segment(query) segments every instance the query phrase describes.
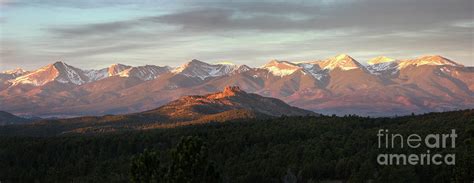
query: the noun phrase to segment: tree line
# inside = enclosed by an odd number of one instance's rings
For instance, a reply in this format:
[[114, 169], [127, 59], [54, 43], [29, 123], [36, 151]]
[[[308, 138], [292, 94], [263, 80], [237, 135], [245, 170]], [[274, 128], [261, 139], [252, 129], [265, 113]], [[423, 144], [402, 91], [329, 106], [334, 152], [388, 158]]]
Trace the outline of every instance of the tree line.
[[[474, 180], [474, 110], [459, 111], [392, 118], [371, 118], [352, 115], [343, 117], [330, 116], [314, 117], [284, 117], [273, 119], [258, 119], [190, 126], [176, 128], [135, 131], [90, 135], [68, 135], [48, 137], [0, 136], [0, 181], [5, 182], [183, 182], [317, 182], [329, 180], [355, 182], [466, 182]], [[456, 166], [382, 166], [377, 164], [375, 156], [386, 151], [377, 147], [377, 133], [379, 129], [389, 129], [405, 135], [414, 134], [446, 133], [455, 128], [458, 133], [455, 149], [440, 149], [431, 153], [456, 153]], [[426, 152], [427, 148], [409, 150], [396, 149], [391, 152], [406, 152], [415, 153]]]

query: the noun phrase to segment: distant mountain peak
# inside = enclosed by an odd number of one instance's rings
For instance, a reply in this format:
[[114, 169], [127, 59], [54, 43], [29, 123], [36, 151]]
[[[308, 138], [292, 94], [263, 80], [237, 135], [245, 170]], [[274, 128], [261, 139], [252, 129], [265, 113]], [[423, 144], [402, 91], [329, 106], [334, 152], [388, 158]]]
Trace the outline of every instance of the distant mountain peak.
[[406, 60], [400, 63], [399, 67], [402, 68], [404, 68], [408, 66], [413, 66], [432, 65], [447, 65], [459, 67], [463, 67], [463, 65], [455, 62], [442, 56], [438, 55], [428, 55], [426, 56], [422, 56], [415, 59], [410, 60]]
[[172, 69], [172, 73], [184, 75], [188, 77], [195, 77], [199, 78], [203, 80], [210, 77], [217, 77], [227, 75], [231, 73], [238, 68], [237, 67], [236, 65], [222, 64], [210, 64], [200, 61], [196, 59], [194, 59], [189, 62], [178, 67], [173, 70]]
[[415, 60], [420, 61], [424, 61], [428, 63], [428, 62], [435, 63], [443, 63], [454, 62], [440, 55], [423, 55], [425, 56], [421, 56], [414, 59]]
[[193, 59], [186, 64], [192, 64], [207, 65], [211, 65], [207, 63], [199, 60], [197, 59]]
[[335, 60], [339, 61], [342, 60], [351, 59], [349, 60], [354, 60], [352, 57], [347, 54], [342, 53], [344, 54], [340, 54], [336, 56], [335, 55]]
[[30, 84], [35, 86], [39, 86], [43, 85], [52, 81], [56, 81], [62, 83], [70, 83], [78, 85], [85, 84], [88, 80], [87, 76], [85, 76], [82, 70], [76, 68], [69, 65], [61, 61], [59, 61], [52, 64], [50, 64], [32, 72], [14, 79], [12, 82], [12, 85], [25, 84]]
[[192, 59], [192, 60], [181, 65], [175, 68], [172, 72], [175, 73], [180, 73], [184, 71], [186, 69], [192, 66], [206, 65], [210, 65], [206, 63], [198, 60], [196, 59]]
[[342, 70], [349, 70], [361, 68], [363, 67], [362, 65], [350, 56], [346, 54], [340, 54], [336, 56], [328, 59], [322, 62], [321, 64], [323, 67], [321, 68], [331, 70], [338, 68]]
[[58, 66], [63, 66], [67, 64], [63, 61], [57, 61], [55, 62], [51, 65]]
[[168, 72], [172, 69], [169, 67], [161, 67], [153, 65], [149, 65], [139, 66], [135, 67], [122, 64], [113, 64], [107, 68], [102, 69], [98, 70], [88, 70], [84, 72], [89, 78], [89, 82], [100, 80], [109, 77], [115, 76], [128, 78], [129, 77], [134, 77], [144, 81], [155, 79], [165, 72]]
[[421, 56], [416, 59], [434, 60], [450, 60], [440, 55], [423, 55], [425, 56]]
[[448, 65], [458, 66], [462, 66], [464, 65], [455, 62], [442, 56], [438, 55], [427, 55], [429, 56], [424, 56], [417, 58], [417, 60], [429, 62], [433, 64]]
[[285, 66], [293, 67], [297, 66], [293, 63], [286, 61], [282, 61], [274, 59], [272, 60], [271, 60], [262, 67], [265, 67], [278, 65]]
[[252, 69], [252, 68], [246, 65], [242, 65], [238, 66], [238, 67], [235, 71], [235, 72], [239, 72], [239, 73], [248, 71]]
[[293, 73], [296, 71], [302, 69], [297, 65], [296, 64], [286, 61], [281, 61], [277, 60], [273, 59], [275, 60], [271, 60], [266, 64], [261, 67], [261, 68], [265, 69], [272, 73], [273, 75], [282, 77]]
[[396, 61], [397, 60], [389, 57], [383, 56], [379, 56], [374, 58], [373, 58], [368, 61], [367, 63], [370, 65], [378, 64], [380, 63], [384, 63]]
[[128, 67], [132, 67], [124, 64], [116, 63], [114, 64], [112, 64], [108, 67], [111, 68], [117, 68]]
[[121, 72], [123, 71], [131, 68], [131, 66], [126, 65], [117, 63], [116, 64], [112, 64], [112, 65], [108, 67], [108, 76], [113, 76], [117, 75]]
[[136, 77], [140, 79], [145, 81], [155, 79], [158, 77], [162, 74], [170, 71], [170, 67], [161, 67], [153, 65], [144, 65], [146, 66], [131, 67], [122, 71], [118, 74], [118, 76], [123, 77]]

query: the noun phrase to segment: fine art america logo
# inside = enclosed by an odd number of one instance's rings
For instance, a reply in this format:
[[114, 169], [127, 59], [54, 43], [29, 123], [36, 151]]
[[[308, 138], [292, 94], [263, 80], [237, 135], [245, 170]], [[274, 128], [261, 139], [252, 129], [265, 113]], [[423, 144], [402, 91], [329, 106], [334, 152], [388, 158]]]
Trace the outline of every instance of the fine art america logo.
[[394, 133], [389, 133], [389, 129], [380, 129], [377, 134], [378, 138], [378, 148], [387, 150], [396, 148], [405, 149], [427, 148], [426, 152], [419, 154], [380, 154], [377, 157], [377, 163], [380, 165], [439, 165], [443, 164], [448, 165], [455, 165], [455, 154], [444, 154], [432, 153], [431, 150], [451, 149], [455, 149], [455, 140], [457, 136], [455, 129], [451, 129], [451, 133], [443, 134], [429, 134], [425, 136], [421, 136], [418, 134], [412, 134], [405, 136]]

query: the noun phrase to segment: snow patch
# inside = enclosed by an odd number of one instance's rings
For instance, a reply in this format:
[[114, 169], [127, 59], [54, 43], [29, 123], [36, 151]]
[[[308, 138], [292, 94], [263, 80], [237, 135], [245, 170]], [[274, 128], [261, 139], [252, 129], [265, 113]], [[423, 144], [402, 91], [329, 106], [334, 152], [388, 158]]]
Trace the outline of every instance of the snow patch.
[[90, 82], [100, 80], [108, 77], [109, 75], [108, 70], [106, 67], [105, 69], [95, 70], [88, 70], [84, 71], [84, 74], [88, 77]]
[[372, 74], [376, 75], [380, 75], [384, 72], [387, 71], [392, 70], [392, 75], [397, 73], [399, 69], [398, 68], [398, 64], [394, 62], [386, 62], [382, 63], [379, 63], [371, 65], [369, 65], [366, 67], [368, 71]]
[[304, 63], [297, 64], [302, 67], [304, 71], [304, 73], [308, 73], [312, 75], [315, 79], [320, 80], [326, 75], [326, 72], [320, 69], [319, 67], [320, 66], [316, 64]]
[[284, 61], [273, 60], [261, 67], [262, 69], [266, 69], [267, 70], [275, 76], [279, 76], [281, 77], [293, 74], [296, 71], [301, 69], [298, 65], [285, 61]]
[[69, 81], [74, 84], [78, 85], [82, 85], [82, 84], [86, 83], [76, 71], [76, 70], [72, 68], [68, 65], [61, 62], [62, 65], [65, 69], [67, 76], [67, 78], [62, 79], [61, 82], [69, 83], [67, 82]]
[[273, 75], [282, 77], [288, 75], [292, 74], [293, 73], [297, 70], [299, 69], [282, 69], [276, 66], [270, 66], [272, 67], [268, 67], [264, 68], [266, 69], [273, 74]]

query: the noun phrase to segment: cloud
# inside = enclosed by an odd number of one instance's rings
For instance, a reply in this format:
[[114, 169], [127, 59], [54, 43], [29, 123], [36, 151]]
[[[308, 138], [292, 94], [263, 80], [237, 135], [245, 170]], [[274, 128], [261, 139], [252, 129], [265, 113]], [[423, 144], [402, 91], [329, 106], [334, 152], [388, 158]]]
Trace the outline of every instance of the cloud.
[[153, 5], [162, 5], [168, 3], [172, 1], [166, 0], [159, 1], [151, 0], [59, 0], [61, 1], [55, 0], [0, 0], [1, 1], [11, 2], [7, 5], [17, 7], [35, 6], [50, 7], [48, 8], [55, 7], [65, 7], [69, 8], [90, 9], [115, 6], [136, 5], [134, 4]]
[[453, 26], [457, 27], [466, 28], [472, 28], [470, 29], [474, 28], [474, 20], [472, 19], [470, 20], [463, 20], [456, 22], [453, 23]]
[[86, 9], [108, 6], [132, 6], [137, 8], [160, 7], [166, 7], [150, 16], [122, 19], [112, 19], [108, 22], [98, 23], [46, 25], [43, 30], [46, 35], [30, 45], [35, 52], [43, 52], [52, 57], [64, 57], [76, 60], [95, 58], [103, 58], [110, 55], [121, 58], [140, 58], [154, 60], [158, 58], [167, 63], [187, 58], [236, 60], [243, 63], [261, 62], [271, 58], [299, 59], [331, 56], [341, 52], [354, 53], [364, 59], [372, 55], [381, 54], [397, 57], [404, 57], [419, 54], [432, 53], [441, 54], [446, 53], [454, 56], [445, 55], [463, 60], [472, 59], [472, 28], [473, 0], [455, 0], [451, 1], [437, 0], [403, 0], [391, 1], [387, 0], [301, 1], [226, 1], [222, 0], [210, 1], [134, 1], [124, 0], [86, 1], [20, 0], [24, 5], [69, 7]]
[[175, 26], [181, 31], [191, 32], [248, 31], [276, 32], [287, 31], [312, 31], [351, 28], [365, 29], [369, 31], [407, 31], [423, 29], [429, 29], [459, 20], [472, 18], [472, 10], [473, 4], [471, 0], [459, 0], [455, 3], [437, 0], [405, 1], [379, 1], [367, 0], [365, 1], [348, 1], [344, 3], [320, 4], [309, 3], [263, 2], [226, 3], [222, 2], [202, 4], [195, 3], [184, 7], [179, 10], [166, 14], [139, 18], [132, 20], [95, 24], [84, 25], [80, 27], [62, 28], [51, 28], [53, 32], [71, 36], [77, 35], [81, 36], [99, 34], [105, 32], [114, 32], [145, 27], [159, 27], [165, 24]]
[[134, 27], [136, 22], [137, 21], [117, 21], [115, 22], [99, 23], [77, 26], [63, 27], [65, 26], [48, 28], [47, 31], [49, 31], [52, 35], [61, 37], [66, 38], [81, 36], [100, 36], [103, 34], [112, 34], [125, 31]]

